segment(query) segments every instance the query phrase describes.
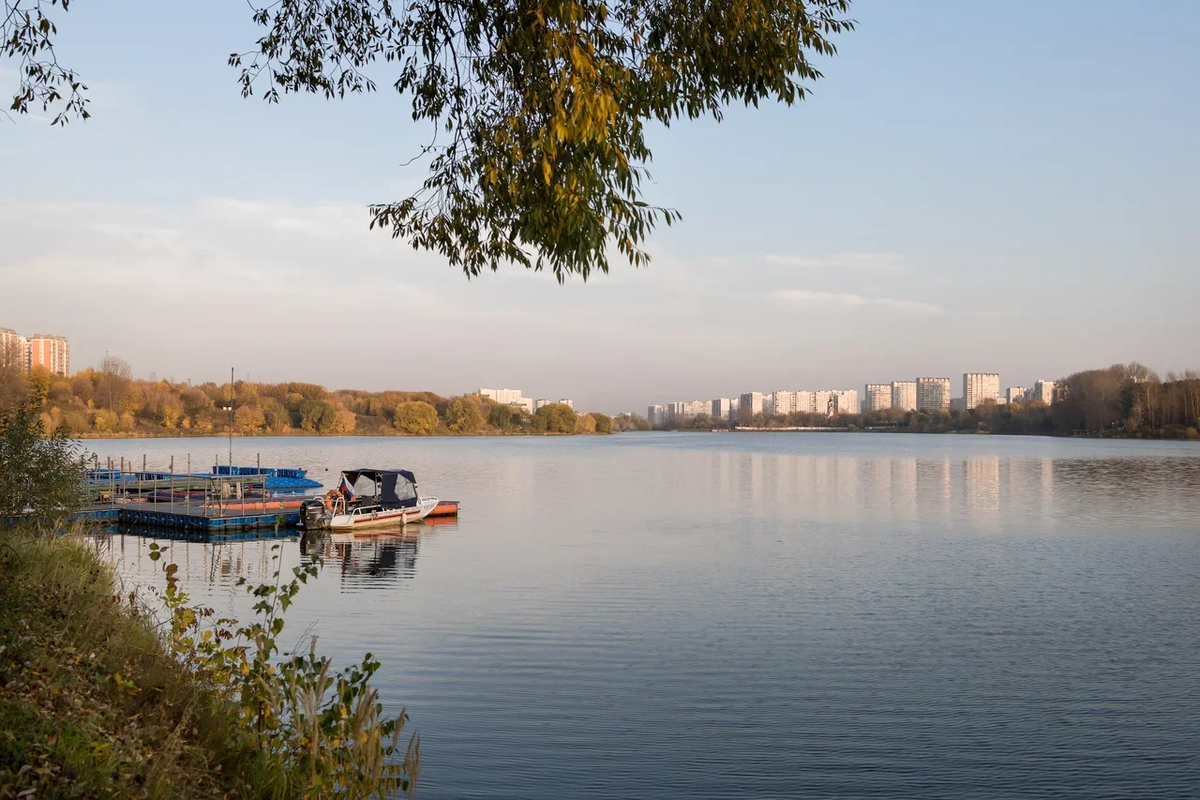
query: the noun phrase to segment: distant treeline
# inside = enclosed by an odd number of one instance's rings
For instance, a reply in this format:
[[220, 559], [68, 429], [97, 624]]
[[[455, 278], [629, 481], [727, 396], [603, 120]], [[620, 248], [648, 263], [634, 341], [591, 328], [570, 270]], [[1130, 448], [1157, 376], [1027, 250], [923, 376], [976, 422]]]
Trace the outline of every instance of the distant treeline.
[[532, 415], [474, 394], [447, 398], [428, 392], [330, 390], [310, 383], [204, 383], [193, 386], [168, 380], [134, 380], [126, 362], [107, 357], [99, 369], [86, 369], [67, 378], [36, 369], [28, 374], [0, 369], [0, 411], [32, 400], [38, 405], [45, 430], [63, 429], [72, 436], [225, 435], [229, 424], [238, 435], [367, 435], [574, 434], [613, 433], [613, 420], [602, 413], [577, 413], [565, 404], [549, 404]]
[[[754, 415], [731, 423], [749, 427], [772, 428], [797, 427], [829, 427], [921, 433], [965, 432], [1056, 435], [1083, 435], [1143, 438], [1200, 439], [1200, 372], [1188, 370], [1181, 374], [1169, 373], [1163, 379], [1142, 364], [1131, 363], [1075, 373], [1057, 382], [1055, 403], [1047, 404], [1037, 401], [1007, 404], [988, 403], [975, 409], [921, 412], [892, 409], [854, 414], [827, 415], [800, 413], [783, 416]], [[730, 427], [731, 421], [703, 416], [669, 423], [659, 429], [707, 430]], [[617, 418], [617, 429], [651, 429], [649, 422]]]

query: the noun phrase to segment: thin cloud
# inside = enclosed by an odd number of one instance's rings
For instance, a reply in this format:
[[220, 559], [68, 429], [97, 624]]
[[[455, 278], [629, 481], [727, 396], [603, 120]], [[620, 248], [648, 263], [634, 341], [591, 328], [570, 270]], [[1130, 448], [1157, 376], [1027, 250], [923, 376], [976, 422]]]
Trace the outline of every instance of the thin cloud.
[[880, 297], [868, 297], [863, 295], [805, 290], [788, 289], [772, 291], [772, 297], [786, 301], [814, 305], [827, 305], [857, 307], [868, 306], [881, 306], [908, 312], [928, 314], [940, 314], [943, 310], [938, 306], [923, 302], [896, 298]]
[[821, 258], [798, 255], [768, 254], [762, 256], [761, 261], [767, 264], [807, 269], [839, 269], [884, 272], [900, 272], [905, 270], [905, 259], [901, 254], [888, 252], [875, 252], [858, 251], [833, 253]]

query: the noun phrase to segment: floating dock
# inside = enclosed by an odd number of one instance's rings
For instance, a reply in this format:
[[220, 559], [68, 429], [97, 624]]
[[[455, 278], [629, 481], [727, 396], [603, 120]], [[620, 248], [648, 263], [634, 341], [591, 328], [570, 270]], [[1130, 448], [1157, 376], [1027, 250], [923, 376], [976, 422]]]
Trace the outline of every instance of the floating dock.
[[[110, 459], [104, 468], [97, 463], [88, 473], [87, 485], [92, 500], [76, 517], [114, 524], [184, 532], [183, 539], [194, 535], [206, 539], [245, 538], [244, 532], [256, 532], [256, 537], [273, 530], [278, 535], [293, 535], [300, 522], [300, 506], [321, 483], [306, 476], [305, 470], [215, 465], [209, 473], [175, 472], [173, 456], [170, 470], [146, 470], [143, 456], [143, 469], [136, 470], [123, 457], [118, 463]], [[458, 501], [441, 501], [430, 516], [444, 519], [457, 517]], [[0, 525], [13, 525], [18, 519], [0, 519]]]
[[270, 510], [253, 508], [254, 503], [247, 503], [251, 508], [243, 508], [235, 501], [223, 507], [214, 507], [182, 502], [158, 502], [115, 504], [93, 504], [84, 508], [79, 517], [92, 520], [116, 522], [125, 525], [140, 525], [215, 533], [219, 532], [293, 528], [299, 524], [299, 513], [293, 509]]

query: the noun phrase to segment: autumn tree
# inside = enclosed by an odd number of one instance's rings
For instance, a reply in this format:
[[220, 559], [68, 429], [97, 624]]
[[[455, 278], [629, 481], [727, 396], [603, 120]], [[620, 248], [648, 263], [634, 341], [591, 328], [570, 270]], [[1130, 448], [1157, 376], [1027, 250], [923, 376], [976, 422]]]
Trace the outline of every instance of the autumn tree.
[[488, 424], [504, 432], [510, 431], [519, 425], [522, 419], [522, 413], [520, 409], [496, 403], [489, 408], [487, 419]]
[[[646, 140], [646, 128], [709, 116], [719, 121], [727, 105], [779, 101], [789, 105], [805, 97], [821, 74], [813, 61], [835, 54], [834, 36], [852, 29], [848, 0], [537, 0], [515, 3], [487, 0], [286, 0], [256, 7], [249, 0], [262, 36], [248, 49], [228, 56], [229, 65], [238, 70], [242, 96], [258, 95], [272, 104], [288, 93], [314, 93], [329, 98], [376, 91], [375, 76], [382, 75], [433, 138], [418, 156], [428, 157], [428, 175], [414, 195], [370, 206], [370, 222], [419, 248], [434, 251], [471, 277], [506, 262], [552, 271], [558, 279], [608, 270], [609, 245], [635, 266], [647, 263], [646, 238], [659, 221], [672, 224], [678, 212], [649, 204], [642, 193], [652, 155]], [[54, 111], [53, 125], [89, 116], [85, 83], [57, 59], [55, 7], [65, 12], [68, 0], [4, 0], [0, 37], [0, 54], [17, 61], [17, 88], [11, 106], [19, 115], [33, 110]]]
[[614, 430], [614, 423], [612, 418], [602, 413], [592, 412], [591, 415], [595, 422], [595, 433], [600, 434], [611, 434]]
[[267, 424], [263, 412], [255, 405], [242, 405], [236, 409], [234, 417], [235, 429], [244, 434], [252, 434], [260, 432]]
[[400, 432], [416, 435], [430, 435], [436, 430], [438, 422], [438, 416], [434, 406], [424, 401], [406, 401], [397, 406], [394, 416], [394, 425]]
[[575, 433], [578, 419], [576, 412], [569, 405], [558, 403], [551, 403], [543, 406], [536, 411], [533, 417], [533, 426], [536, 431], [544, 433], [556, 433], [571, 434]]
[[468, 397], [461, 396], [452, 399], [449, 403], [445, 415], [448, 429], [454, 432], [463, 434], [476, 432], [483, 424], [484, 419], [477, 403]]
[[119, 413], [131, 384], [132, 380], [132, 370], [128, 362], [117, 356], [106, 353], [101, 362], [96, 378], [97, 395], [102, 401], [105, 409]]
[[0, 339], [0, 412], [13, 408], [21, 403], [27, 397], [27, 389], [25, 371], [25, 354], [17, 337], [13, 335]]

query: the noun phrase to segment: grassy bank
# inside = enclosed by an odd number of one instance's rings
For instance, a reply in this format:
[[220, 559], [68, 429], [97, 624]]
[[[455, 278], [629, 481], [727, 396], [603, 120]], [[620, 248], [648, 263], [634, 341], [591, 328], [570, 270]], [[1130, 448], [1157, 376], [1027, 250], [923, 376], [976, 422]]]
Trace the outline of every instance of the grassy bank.
[[0, 549], [0, 699], [0, 796], [13, 797], [32, 789], [35, 797], [222, 797], [251, 795], [252, 781], [241, 774], [251, 766], [250, 759], [226, 749], [228, 720], [213, 714], [201, 688], [165, 653], [151, 621], [121, 597], [111, 567], [100, 560], [79, 536], [43, 538], [7, 531]]
[[[119, 584], [111, 566], [95, 553], [81, 535], [44, 536], [6, 528], [0, 546], [0, 797], [243, 798], [363, 799], [413, 793], [419, 761], [419, 739], [411, 738], [406, 751], [399, 739], [407, 716], [386, 717], [369, 680], [379, 665], [368, 654], [360, 664], [341, 671], [316, 654], [315, 638], [305, 653], [279, 653], [275, 639], [284, 629], [282, 614], [302, 584], [316, 575], [315, 567], [295, 570], [295, 580], [249, 588], [258, 602], [258, 621], [247, 625], [212, 618], [212, 610], [192, 607], [175, 578], [176, 565], [165, 565], [160, 611], [163, 624]], [[162, 553], [150, 544], [152, 561]]]

